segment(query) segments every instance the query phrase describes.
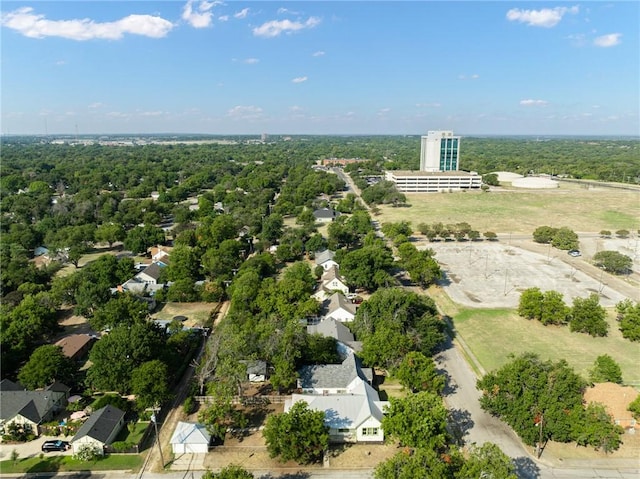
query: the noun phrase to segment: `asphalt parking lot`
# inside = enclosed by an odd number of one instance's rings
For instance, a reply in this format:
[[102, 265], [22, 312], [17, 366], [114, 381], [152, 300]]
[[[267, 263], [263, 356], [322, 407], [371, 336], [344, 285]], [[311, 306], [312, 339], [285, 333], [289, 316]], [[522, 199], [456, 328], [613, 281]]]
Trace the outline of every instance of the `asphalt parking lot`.
[[593, 293], [600, 294], [600, 305], [610, 307], [628, 297], [610, 287], [608, 274], [598, 274], [594, 277], [586, 274], [580, 270], [584, 257], [572, 258], [563, 251], [545, 247], [545, 254], [537, 253], [503, 242], [432, 242], [420, 241], [417, 245], [419, 249], [431, 248], [435, 251], [437, 259], [446, 277], [441, 284], [454, 302], [470, 307], [481, 308], [517, 308], [521, 291], [529, 288], [537, 287], [544, 291], [553, 290], [562, 293], [567, 303], [571, 304], [574, 297], [587, 297]]

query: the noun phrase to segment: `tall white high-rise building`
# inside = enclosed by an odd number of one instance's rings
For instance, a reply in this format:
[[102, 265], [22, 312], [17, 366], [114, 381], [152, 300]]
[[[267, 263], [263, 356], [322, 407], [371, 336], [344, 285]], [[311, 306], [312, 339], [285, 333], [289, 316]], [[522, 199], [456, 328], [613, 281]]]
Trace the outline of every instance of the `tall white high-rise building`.
[[434, 172], [457, 171], [459, 162], [459, 150], [460, 136], [454, 136], [452, 131], [428, 131], [427, 135], [421, 137], [420, 171]]

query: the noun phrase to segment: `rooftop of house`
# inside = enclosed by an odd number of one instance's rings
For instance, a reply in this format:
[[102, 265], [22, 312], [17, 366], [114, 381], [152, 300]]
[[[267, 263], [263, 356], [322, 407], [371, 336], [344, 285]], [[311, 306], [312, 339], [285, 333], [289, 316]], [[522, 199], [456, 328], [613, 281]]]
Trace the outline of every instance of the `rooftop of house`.
[[267, 362], [260, 360], [240, 360], [240, 362], [246, 366], [246, 373], [256, 375], [267, 375]]
[[351, 429], [359, 427], [368, 418], [373, 417], [381, 423], [385, 408], [390, 403], [380, 400], [377, 391], [364, 381], [360, 379], [348, 394], [317, 395], [301, 394], [293, 394], [289, 403], [285, 404], [285, 412], [293, 404], [299, 401], [305, 401], [311, 409], [325, 412], [325, 425], [335, 429]]
[[319, 265], [333, 259], [335, 255], [335, 252], [327, 249], [315, 253], [315, 263]]
[[310, 335], [316, 333], [326, 337], [331, 337], [346, 344], [354, 342], [354, 336], [349, 329], [340, 322], [335, 320], [332, 318], [325, 318], [316, 324], [307, 326], [307, 331]]
[[325, 283], [329, 282], [335, 279], [340, 280], [338, 281], [344, 282], [339, 272], [338, 266], [334, 265], [333, 266], [324, 272], [321, 278], [322, 282]]
[[158, 263], [154, 262], [155, 263], [152, 263], [139, 273], [136, 276], [136, 278], [141, 277], [141, 275], [144, 275], [152, 278], [157, 281], [159, 279], [161, 271], [161, 267]]
[[123, 418], [125, 413], [119, 409], [111, 405], [107, 405], [92, 414], [73, 437], [72, 441], [76, 441], [81, 438], [87, 436], [105, 444], [113, 432]]
[[628, 405], [640, 394], [636, 389], [630, 386], [624, 386], [609, 382], [604, 383], [597, 383], [585, 390], [584, 399], [586, 403], [596, 402], [604, 405], [608, 413], [617, 421], [630, 421], [633, 417], [632, 413], [627, 409]]
[[362, 368], [359, 359], [353, 354], [349, 354], [341, 364], [315, 365], [310, 365], [304, 366], [298, 370], [299, 376], [299, 386], [304, 389], [347, 389], [352, 385], [357, 378], [364, 380], [370, 384], [373, 379], [373, 371], [369, 368]]
[[50, 410], [66, 395], [64, 391], [53, 390], [48, 388], [44, 390], [30, 391], [26, 390], [19, 384], [6, 379], [0, 382], [0, 419], [5, 420], [10, 420], [18, 414], [37, 424], [40, 423]]
[[328, 208], [321, 208], [313, 211], [314, 218], [321, 219], [334, 218], [339, 217], [341, 213], [332, 209]]
[[328, 315], [337, 310], [342, 309], [347, 311], [355, 315], [356, 311], [356, 306], [341, 293], [337, 292], [331, 295], [324, 305]]
[[211, 440], [211, 436], [204, 425], [196, 423], [190, 423], [179, 421], [170, 440], [170, 444], [209, 444]]
[[86, 334], [72, 334], [62, 338], [55, 343], [55, 345], [60, 346], [64, 355], [71, 358], [75, 357], [80, 351], [95, 339]]

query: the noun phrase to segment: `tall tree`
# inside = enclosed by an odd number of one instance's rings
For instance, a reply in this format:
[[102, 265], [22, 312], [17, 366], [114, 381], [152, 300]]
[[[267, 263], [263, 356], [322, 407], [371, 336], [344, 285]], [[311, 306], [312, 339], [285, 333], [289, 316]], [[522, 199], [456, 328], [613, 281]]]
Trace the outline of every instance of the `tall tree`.
[[606, 321], [606, 312], [603, 307], [599, 305], [599, 298], [597, 294], [592, 294], [587, 298], [574, 298], [573, 305], [571, 312], [570, 327], [571, 331], [588, 333], [592, 336], [606, 336], [608, 331], [608, 324]]
[[321, 411], [310, 410], [305, 401], [299, 401], [294, 404], [287, 413], [269, 415], [263, 432], [270, 457], [276, 457], [282, 462], [292, 460], [302, 464], [307, 464], [320, 461], [328, 445], [329, 435], [329, 429], [324, 423], [325, 412]]
[[382, 421], [382, 427], [386, 435], [394, 437], [401, 441], [404, 445], [435, 450], [442, 448], [448, 441], [447, 420], [448, 413], [441, 397], [436, 394], [426, 391], [410, 395], [403, 398], [390, 397], [390, 405]]
[[158, 359], [145, 362], [132, 371], [131, 376], [131, 391], [136, 397], [136, 406], [141, 411], [164, 403], [171, 398], [171, 391], [169, 386], [170, 380], [170, 374], [167, 365]]
[[61, 347], [54, 345], [44, 345], [35, 349], [31, 355], [28, 361], [20, 370], [18, 377], [20, 383], [30, 390], [46, 387], [55, 381], [59, 381], [68, 383], [73, 381], [78, 368], [74, 361], [63, 354]]

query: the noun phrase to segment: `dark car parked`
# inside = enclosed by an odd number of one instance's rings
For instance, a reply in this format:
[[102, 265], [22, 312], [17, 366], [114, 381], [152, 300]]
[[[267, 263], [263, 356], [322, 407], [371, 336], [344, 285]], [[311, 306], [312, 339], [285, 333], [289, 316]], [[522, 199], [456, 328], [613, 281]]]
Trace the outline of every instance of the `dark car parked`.
[[46, 441], [43, 443], [41, 448], [43, 452], [58, 451], [64, 451], [70, 448], [69, 442], [60, 440], [54, 440], [50, 441]]

